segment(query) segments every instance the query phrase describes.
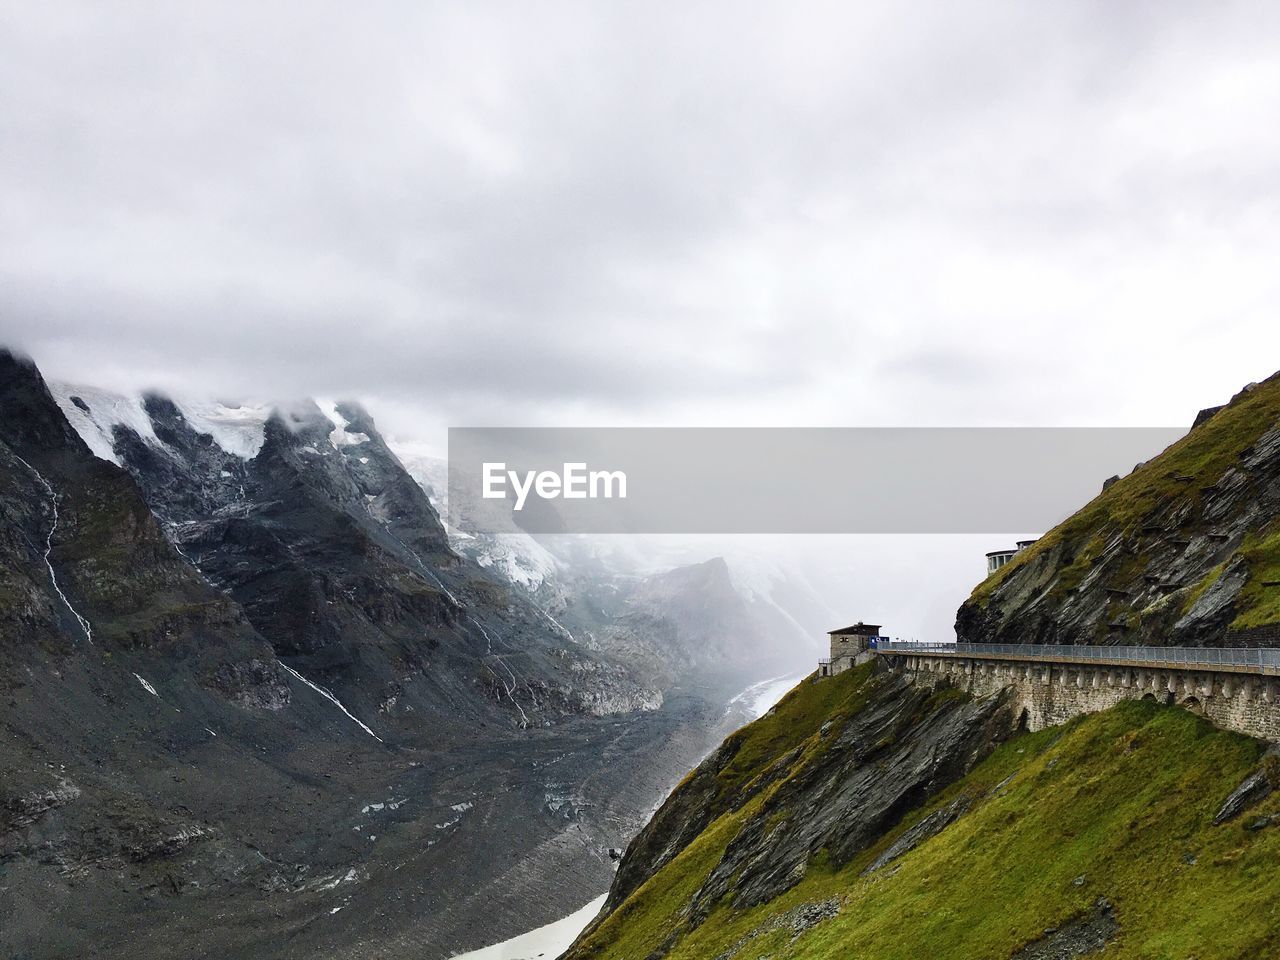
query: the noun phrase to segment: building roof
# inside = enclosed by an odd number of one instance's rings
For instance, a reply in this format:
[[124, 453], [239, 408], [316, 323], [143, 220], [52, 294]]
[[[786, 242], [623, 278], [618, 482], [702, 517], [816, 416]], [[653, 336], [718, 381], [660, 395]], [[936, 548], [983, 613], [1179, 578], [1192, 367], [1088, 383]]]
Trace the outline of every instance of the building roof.
[[872, 636], [879, 635], [882, 626], [867, 624], [860, 621], [853, 625], [839, 629], [828, 631], [828, 635], [849, 635]]
[[1008, 548], [989, 552], [985, 555], [988, 557], [1004, 555], [1009, 554], [1013, 554], [1017, 552], [1015, 548]]

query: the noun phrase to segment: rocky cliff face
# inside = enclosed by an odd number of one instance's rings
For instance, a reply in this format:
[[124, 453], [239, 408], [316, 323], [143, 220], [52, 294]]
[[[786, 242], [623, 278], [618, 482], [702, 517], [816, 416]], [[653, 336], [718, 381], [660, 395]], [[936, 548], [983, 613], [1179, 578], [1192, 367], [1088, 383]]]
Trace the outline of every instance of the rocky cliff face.
[[[998, 698], [975, 702], [910, 687], [902, 675], [867, 664], [830, 684], [830, 690], [794, 692], [771, 717], [734, 735], [692, 773], [631, 844], [604, 909], [613, 910], [674, 859], [718, 816], [749, 811], [683, 911], [689, 927], [698, 925], [721, 900], [746, 909], [773, 900], [802, 881], [813, 859], [821, 852], [831, 865], [845, 866], [903, 818], [967, 772], [1015, 729], [1009, 708]], [[833, 707], [812, 730], [814, 698], [828, 701]]]
[[1125, 478], [1110, 482], [1099, 496], [981, 584], [958, 612], [955, 631], [962, 642], [1144, 644], [1149, 645], [1280, 645], [1275, 625], [1280, 624], [1280, 379], [1279, 375], [1245, 389], [1226, 406], [1204, 412], [1187, 436]]
[[241, 610], [195, 572], [169, 543], [132, 478], [117, 467], [94, 457], [61, 415], [33, 364], [0, 350], [0, 467], [5, 479], [0, 505], [6, 519], [0, 590], [0, 648], [16, 662], [29, 642], [61, 654], [93, 647], [105, 651], [155, 651], [183, 660], [203, 686], [249, 701], [287, 703], [289, 694], [270, 648], [255, 632]]

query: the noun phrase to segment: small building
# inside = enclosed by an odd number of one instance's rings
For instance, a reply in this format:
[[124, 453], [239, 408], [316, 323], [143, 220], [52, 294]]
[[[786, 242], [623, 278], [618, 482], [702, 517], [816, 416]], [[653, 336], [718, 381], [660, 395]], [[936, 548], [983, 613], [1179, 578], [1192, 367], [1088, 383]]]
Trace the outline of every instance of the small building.
[[993, 573], [1011, 561], [1016, 554], [1016, 549], [1005, 549], [986, 553], [987, 563], [987, 571], [988, 575]]
[[1036, 543], [1036, 539], [1017, 541], [1014, 549], [1005, 549], [988, 552], [986, 556], [987, 560], [987, 576], [991, 575], [1009, 562], [1019, 553]]
[[871, 650], [877, 642], [883, 639], [880, 634], [881, 626], [868, 624], [860, 621], [854, 625], [829, 632], [830, 648], [830, 658], [819, 662], [819, 676], [831, 676], [840, 673], [866, 661], [874, 655]]

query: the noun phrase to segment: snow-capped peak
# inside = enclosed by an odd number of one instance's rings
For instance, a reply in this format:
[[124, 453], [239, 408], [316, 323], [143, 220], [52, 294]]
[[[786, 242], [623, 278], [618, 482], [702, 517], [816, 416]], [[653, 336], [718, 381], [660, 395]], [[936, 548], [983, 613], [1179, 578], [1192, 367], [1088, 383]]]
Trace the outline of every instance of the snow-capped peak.
[[[158, 446], [163, 445], [156, 435], [142, 395], [122, 395], [98, 388], [52, 381], [49, 389], [67, 419], [96, 457], [121, 465], [114, 451], [113, 427], [121, 425], [133, 430], [143, 441]], [[178, 398], [170, 398], [184, 418], [196, 431], [210, 435], [218, 446], [229, 454], [245, 459], [255, 457], [263, 443], [265, 426], [271, 411], [270, 405], [253, 403], [234, 404]]]

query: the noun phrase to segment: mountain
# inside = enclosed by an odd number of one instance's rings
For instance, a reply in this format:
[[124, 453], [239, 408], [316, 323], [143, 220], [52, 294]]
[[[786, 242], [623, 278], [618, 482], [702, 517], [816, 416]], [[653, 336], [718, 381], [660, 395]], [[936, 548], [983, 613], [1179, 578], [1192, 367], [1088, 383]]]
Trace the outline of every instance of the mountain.
[[84, 387], [48, 387], [32, 362], [0, 350], [0, 736], [0, 955], [23, 956], [441, 957], [537, 926], [580, 906], [608, 884], [614, 871], [608, 848], [623, 845], [678, 776], [700, 757], [724, 716], [724, 699], [678, 682], [659, 688], [647, 669], [577, 640], [505, 578], [455, 551], [426, 495], [387, 446], [367, 412], [354, 403], [198, 404], [157, 395], [123, 397]]
[[956, 633], [963, 642], [1136, 644], [1193, 646], [1242, 645], [1280, 646], [1280, 408], [1279, 374], [1246, 388], [1223, 407], [1203, 411], [1192, 430], [1160, 456], [1109, 483], [1095, 499], [979, 585], [957, 614]]
[[[369, 416], [359, 405], [300, 403], [267, 415], [255, 455], [250, 460], [224, 449], [168, 398], [150, 395], [139, 401], [152, 430], [141, 434], [132, 420], [111, 426], [112, 451], [136, 480], [177, 546], [213, 582], [235, 599], [261, 634], [305, 676], [319, 675], [334, 692], [346, 692], [365, 713], [377, 712], [403, 736], [429, 736], [415, 714], [436, 714], [449, 721], [483, 721], [470, 694], [479, 684], [521, 724], [547, 723], [571, 713], [609, 714], [654, 707], [662, 700], [659, 690], [632, 682], [624, 665], [584, 653], [519, 596], [476, 565], [461, 563], [425, 494], [386, 445]], [[79, 410], [83, 397], [69, 388], [60, 392], [64, 411]]]
[[[1280, 956], [1274, 904], [1280, 893], [1280, 755], [1273, 744], [1216, 728], [1191, 710], [1136, 698], [1029, 733], [1013, 677], [989, 696], [975, 696], [935, 675], [914, 674], [881, 657], [831, 678], [807, 677], [765, 716], [736, 732], [687, 776], [628, 847], [602, 911], [564, 956], [564, 960], [744, 960], [798, 958], [1061, 960], [1085, 956], [1234, 958]], [[1117, 642], [1117, 634], [1149, 643], [1233, 644], [1266, 641], [1278, 620], [1272, 598], [1280, 445], [1280, 378], [1273, 377], [1200, 417], [1187, 437], [1104, 492], [983, 584], [958, 612], [958, 633], [968, 642]]]
[[744, 677], [750, 670], [785, 671], [794, 662], [777, 643], [778, 634], [768, 634], [732, 581], [728, 564], [719, 558], [624, 582], [600, 603], [609, 616], [601, 645], [606, 649], [625, 652], [628, 657], [653, 662], [655, 669], [698, 674], [723, 674]]
[[[649, 539], [620, 536], [530, 535], [512, 523], [502, 532], [479, 531], [471, 524], [474, 508], [464, 503], [449, 514], [457, 526], [449, 529], [452, 549], [497, 573], [529, 596], [548, 617], [592, 649], [617, 656], [636, 666], [658, 686], [670, 685], [678, 675], [728, 690], [767, 673], [793, 675], [817, 655], [816, 641], [833, 617], [812, 589], [783, 564], [771, 565], [750, 555], [676, 563]], [[407, 455], [406, 466], [443, 514], [447, 507], [447, 464], [436, 458]]]

